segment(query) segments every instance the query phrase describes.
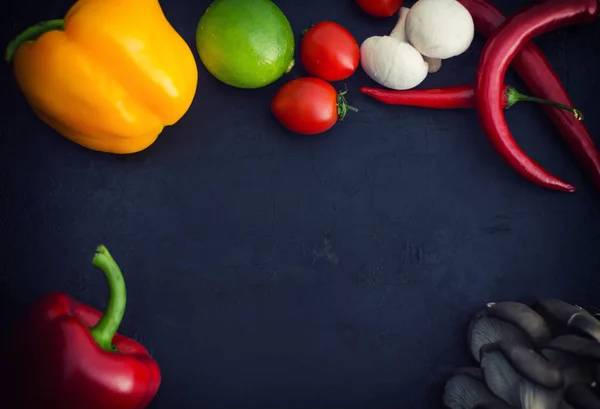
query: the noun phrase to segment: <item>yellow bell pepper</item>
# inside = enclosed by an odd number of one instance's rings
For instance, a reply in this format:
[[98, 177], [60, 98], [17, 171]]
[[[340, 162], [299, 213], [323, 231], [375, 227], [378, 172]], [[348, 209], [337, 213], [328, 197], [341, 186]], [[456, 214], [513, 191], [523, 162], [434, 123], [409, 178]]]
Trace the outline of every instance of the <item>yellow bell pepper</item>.
[[119, 154], [135, 153], [151, 146], [166, 126], [176, 123], [188, 110], [196, 92], [198, 73], [196, 62], [190, 48], [169, 23], [157, 0], [78, 0], [70, 9], [63, 20], [51, 20], [28, 28], [11, 43], [6, 50], [6, 61], [12, 62], [16, 81], [32, 109], [39, 117], [63, 136], [89, 149]]

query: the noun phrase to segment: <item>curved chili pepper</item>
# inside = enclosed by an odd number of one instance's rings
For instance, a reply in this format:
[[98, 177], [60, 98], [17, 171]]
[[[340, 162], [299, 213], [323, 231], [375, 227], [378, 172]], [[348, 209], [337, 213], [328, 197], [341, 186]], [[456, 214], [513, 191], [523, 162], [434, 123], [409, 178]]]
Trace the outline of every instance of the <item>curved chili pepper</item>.
[[597, 18], [599, 9], [598, 0], [547, 0], [547, 1], [527, 7], [510, 18], [497, 30], [491, 36], [483, 50], [477, 72], [475, 85], [476, 93], [476, 108], [482, 124], [495, 148], [519, 174], [541, 186], [560, 191], [573, 192], [575, 188], [546, 171], [524, 153], [516, 143], [510, 132], [503, 113], [501, 97], [504, 76], [512, 60], [524, 45], [536, 36], [548, 31], [571, 25], [592, 22]]
[[[474, 87], [470, 85], [462, 85], [448, 87], [427, 89], [393, 90], [379, 88], [361, 87], [359, 91], [377, 100], [388, 104], [421, 107], [437, 109], [449, 109], [474, 108], [476, 104]], [[513, 87], [509, 85], [504, 85], [503, 90], [502, 107], [505, 109], [512, 107], [516, 102], [534, 102], [555, 107], [572, 112], [575, 118], [579, 120], [583, 120], [583, 114], [578, 110], [562, 104], [547, 100], [522, 94]]]
[[[563, 84], [540, 49], [530, 42], [517, 54], [512, 62], [512, 66], [532, 93], [537, 96], [570, 106], [573, 105]], [[594, 142], [584, 124], [563, 110], [549, 107], [542, 107], [558, 130], [565, 141], [581, 163], [599, 190], [600, 188], [600, 154]], [[487, 38], [507, 19], [502, 12], [486, 0], [457, 0], [469, 11], [473, 18], [476, 30], [479, 34]]]

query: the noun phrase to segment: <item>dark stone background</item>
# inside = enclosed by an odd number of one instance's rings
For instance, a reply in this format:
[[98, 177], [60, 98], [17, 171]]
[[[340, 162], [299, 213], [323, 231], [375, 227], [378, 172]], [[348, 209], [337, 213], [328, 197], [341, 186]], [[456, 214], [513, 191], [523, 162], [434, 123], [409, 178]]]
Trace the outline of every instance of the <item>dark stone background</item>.
[[[598, 195], [540, 107], [524, 104], [506, 112], [510, 126], [522, 147], [545, 167], [578, 187], [577, 194], [550, 193], [523, 180], [492, 150], [473, 111], [442, 111], [386, 106], [359, 94], [358, 87], [371, 82], [361, 70], [347, 82], [349, 102], [360, 109], [325, 135], [311, 138], [296, 137], [283, 130], [270, 114], [268, 102], [285, 79], [258, 91], [237, 90], [217, 82], [200, 64], [197, 96], [188, 114], [142, 154], [119, 157], [87, 151], [61, 137], [35, 117], [16, 86], [8, 65], [1, 65], [2, 124], [0, 128], [0, 302], [1, 336], [30, 302], [47, 291], [64, 291], [101, 309], [108, 295], [101, 273], [90, 264], [95, 246], [104, 242], [124, 270], [130, 295], [122, 333], [137, 338], [149, 348], [162, 368], [163, 382], [152, 409], [230, 408], [439, 408], [443, 385], [453, 367], [469, 363], [465, 342], [467, 321], [486, 301], [532, 299], [550, 295], [573, 302], [599, 304], [600, 276]], [[586, 115], [587, 127], [600, 144], [599, 24], [550, 32], [536, 40], [564, 81], [575, 103]], [[278, 0], [297, 36], [309, 25], [328, 18], [347, 26], [360, 42], [371, 35], [389, 33], [395, 21], [369, 19], [349, 0]], [[2, 44], [32, 23], [62, 16], [71, 4], [70, 0], [22, 0], [5, 6], [0, 32]], [[421, 87], [471, 83], [484, 41], [478, 36], [467, 54], [445, 62], [441, 72], [430, 76]], [[193, 48], [196, 23], [210, 1], [163, 0], [165, 14]], [[510, 14], [531, 1], [494, 1], [505, 12]], [[511, 71], [506, 81], [526, 90]], [[298, 65], [287, 79], [305, 75]]]

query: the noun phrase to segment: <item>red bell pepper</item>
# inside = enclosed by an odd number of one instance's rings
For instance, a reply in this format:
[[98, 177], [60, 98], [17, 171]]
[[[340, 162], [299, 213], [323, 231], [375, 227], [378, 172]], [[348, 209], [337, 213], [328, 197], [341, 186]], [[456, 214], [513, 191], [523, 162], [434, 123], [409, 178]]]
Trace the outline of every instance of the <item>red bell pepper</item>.
[[599, 11], [598, 0], [549, 0], [527, 7], [511, 17], [491, 35], [485, 46], [480, 59], [475, 82], [476, 109], [482, 124], [493, 146], [517, 172], [527, 179], [541, 186], [560, 191], [573, 192], [576, 188], [546, 171], [522, 151], [515, 141], [508, 127], [503, 112], [501, 95], [505, 73], [516, 55], [536, 36], [552, 30], [571, 25], [591, 22], [597, 19]]
[[104, 314], [61, 293], [48, 294], [37, 301], [9, 335], [0, 353], [0, 367], [3, 374], [1, 400], [9, 406], [0, 405], [7, 409], [143, 409], [155, 397], [161, 381], [160, 369], [145, 348], [133, 340], [116, 333], [124, 314], [126, 302], [126, 289], [121, 270], [105, 247], [99, 246], [92, 263], [103, 271], [108, 282], [110, 297]]

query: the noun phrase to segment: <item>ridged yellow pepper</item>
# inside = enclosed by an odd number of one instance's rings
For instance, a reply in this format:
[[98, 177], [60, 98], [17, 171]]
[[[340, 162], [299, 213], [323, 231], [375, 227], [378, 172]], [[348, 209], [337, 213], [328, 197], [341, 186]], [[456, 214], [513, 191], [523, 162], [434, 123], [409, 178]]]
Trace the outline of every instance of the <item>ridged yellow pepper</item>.
[[18, 36], [7, 48], [6, 61], [12, 61], [17, 83], [31, 107], [40, 118], [66, 138], [89, 149], [119, 154], [135, 153], [151, 145], [166, 126], [176, 123], [188, 110], [196, 92], [198, 73], [196, 62], [190, 48], [167, 20], [157, 0], [78, 0], [70, 9], [63, 20], [52, 20], [31, 27]]

